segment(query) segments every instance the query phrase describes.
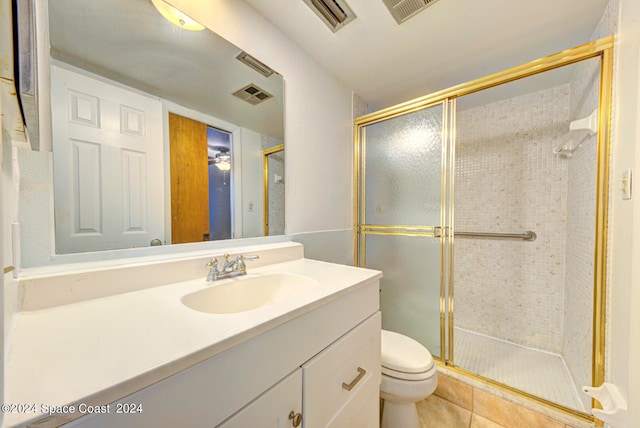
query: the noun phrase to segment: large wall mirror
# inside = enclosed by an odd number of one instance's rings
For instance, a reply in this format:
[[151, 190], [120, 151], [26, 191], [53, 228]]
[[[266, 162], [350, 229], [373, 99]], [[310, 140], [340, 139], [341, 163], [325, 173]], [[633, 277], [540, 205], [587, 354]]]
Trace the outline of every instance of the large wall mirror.
[[[48, 5], [50, 44], [51, 93], [56, 253], [63, 254], [280, 234], [284, 234], [284, 166], [265, 175], [263, 158], [276, 147], [284, 147], [283, 78], [260, 61], [208, 30], [192, 31], [180, 28], [164, 18], [149, 0], [49, 0]], [[271, 218], [275, 212], [282, 218]]]

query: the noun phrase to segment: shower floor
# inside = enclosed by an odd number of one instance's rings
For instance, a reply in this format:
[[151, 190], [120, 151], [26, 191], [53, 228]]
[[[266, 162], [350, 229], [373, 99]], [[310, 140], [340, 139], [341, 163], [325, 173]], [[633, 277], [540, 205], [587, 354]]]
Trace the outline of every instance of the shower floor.
[[578, 399], [579, 395], [562, 356], [521, 346], [459, 328], [454, 328], [454, 363], [460, 367], [487, 378], [570, 408], [585, 411], [584, 404]]

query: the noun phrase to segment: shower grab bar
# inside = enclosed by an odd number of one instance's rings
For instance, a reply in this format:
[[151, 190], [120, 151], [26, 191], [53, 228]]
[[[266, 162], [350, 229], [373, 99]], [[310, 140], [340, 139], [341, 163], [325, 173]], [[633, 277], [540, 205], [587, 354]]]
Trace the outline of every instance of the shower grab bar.
[[527, 241], [535, 241], [537, 237], [536, 233], [532, 231], [526, 231], [522, 234], [504, 233], [494, 233], [472, 232], [454, 232], [454, 236], [482, 237], [487, 237], [521, 239]]

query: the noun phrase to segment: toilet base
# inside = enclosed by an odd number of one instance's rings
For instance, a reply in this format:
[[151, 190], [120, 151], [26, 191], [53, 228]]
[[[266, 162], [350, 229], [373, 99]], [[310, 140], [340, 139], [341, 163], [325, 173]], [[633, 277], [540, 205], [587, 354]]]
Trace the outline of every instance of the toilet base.
[[383, 405], [383, 410], [382, 415], [381, 428], [420, 428], [420, 424], [416, 404], [413, 402], [395, 402], [385, 399]]

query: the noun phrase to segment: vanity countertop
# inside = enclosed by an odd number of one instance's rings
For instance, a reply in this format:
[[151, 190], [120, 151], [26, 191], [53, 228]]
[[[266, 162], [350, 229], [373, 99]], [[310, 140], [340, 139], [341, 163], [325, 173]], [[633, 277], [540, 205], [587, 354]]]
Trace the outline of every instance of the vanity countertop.
[[16, 315], [8, 347], [5, 377], [5, 403], [30, 406], [19, 411], [5, 413], [5, 424], [11, 427], [42, 418], [46, 412], [58, 410], [53, 406], [76, 405], [82, 403], [96, 405], [108, 404], [205, 360], [249, 339], [286, 322], [381, 277], [381, 272], [372, 270], [316, 261], [303, 258], [249, 269], [249, 274], [284, 272], [304, 275], [317, 281], [318, 285], [290, 299], [257, 309], [234, 314], [216, 315], [193, 311], [181, 302], [182, 296], [213, 285], [206, 284], [205, 278], [170, 284], [38, 310], [20, 312]]

